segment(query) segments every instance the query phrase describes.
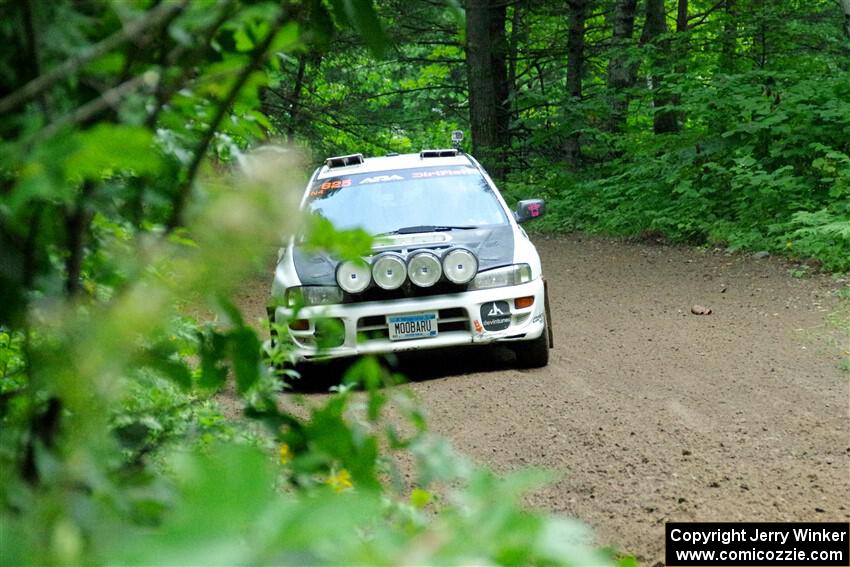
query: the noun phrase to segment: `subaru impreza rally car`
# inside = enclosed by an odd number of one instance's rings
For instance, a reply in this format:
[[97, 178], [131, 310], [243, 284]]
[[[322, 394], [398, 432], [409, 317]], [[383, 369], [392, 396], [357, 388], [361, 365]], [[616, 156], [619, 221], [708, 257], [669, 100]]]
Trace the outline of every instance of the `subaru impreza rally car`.
[[[545, 209], [542, 199], [520, 201], [515, 210], [509, 209], [490, 177], [474, 158], [456, 148], [370, 158], [357, 154], [329, 158], [312, 176], [300, 206], [305, 212], [329, 219], [338, 229], [361, 228], [376, 236], [372, 255], [359, 261], [341, 261], [329, 254], [307, 250], [295, 236], [281, 252], [272, 284], [273, 307], [268, 308], [271, 321], [287, 323], [288, 336], [272, 339], [292, 341], [298, 361], [502, 342], [514, 349], [520, 367], [545, 367], [551, 342], [545, 287], [538, 252], [519, 223], [543, 216]], [[327, 334], [328, 323], [338, 331]]]

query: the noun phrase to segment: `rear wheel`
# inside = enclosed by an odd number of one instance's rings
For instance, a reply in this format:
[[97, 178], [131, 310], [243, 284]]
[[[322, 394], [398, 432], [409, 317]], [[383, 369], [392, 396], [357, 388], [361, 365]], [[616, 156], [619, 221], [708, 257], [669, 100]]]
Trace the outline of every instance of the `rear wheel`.
[[547, 366], [549, 361], [548, 320], [544, 325], [544, 329], [539, 337], [533, 340], [516, 343], [513, 348], [517, 358], [518, 366], [522, 368], [539, 368]]

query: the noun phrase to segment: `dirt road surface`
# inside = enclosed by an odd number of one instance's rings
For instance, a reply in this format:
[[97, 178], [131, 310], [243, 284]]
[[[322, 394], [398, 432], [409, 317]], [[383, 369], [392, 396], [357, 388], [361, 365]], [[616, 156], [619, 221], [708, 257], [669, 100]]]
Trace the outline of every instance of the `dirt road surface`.
[[[594, 237], [537, 238], [550, 288], [555, 344], [547, 369], [517, 371], [507, 350], [486, 348], [468, 349], [440, 357], [414, 357], [403, 366], [430, 418], [430, 428], [449, 437], [457, 448], [502, 473], [529, 465], [556, 470], [562, 479], [528, 497], [530, 505], [580, 518], [594, 529], [599, 543], [636, 555], [641, 564], [653, 565], [662, 560], [665, 521], [850, 521], [850, 418], [850, 375], [839, 367], [850, 345], [836, 293], [841, 284], [826, 276], [793, 278], [785, 261], [699, 249], [627, 243]], [[263, 314], [268, 285], [246, 290], [242, 305], [258, 318]], [[712, 308], [712, 315], [691, 315], [694, 303]]]

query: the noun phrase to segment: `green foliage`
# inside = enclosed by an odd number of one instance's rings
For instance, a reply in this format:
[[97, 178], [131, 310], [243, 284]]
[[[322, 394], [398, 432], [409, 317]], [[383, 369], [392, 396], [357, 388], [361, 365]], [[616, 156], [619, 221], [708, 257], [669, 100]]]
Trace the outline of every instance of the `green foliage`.
[[314, 51], [284, 60], [272, 86], [266, 94], [264, 104], [273, 122], [296, 141], [301, 142], [319, 159], [334, 155], [361, 152], [365, 155], [382, 155], [390, 151], [411, 152], [426, 147], [443, 147], [449, 144], [449, 133], [467, 123], [464, 51], [458, 34], [459, 10], [456, 2], [435, 3], [392, 1], [377, 2], [377, 14], [386, 24], [388, 48], [384, 59], [371, 59], [369, 49], [349, 33], [342, 33], [333, 46], [318, 45]]
[[314, 215], [307, 219], [307, 238], [305, 243], [308, 248], [316, 250], [323, 250], [331, 252], [343, 259], [352, 260], [358, 260], [371, 251], [373, 239], [367, 232], [361, 229], [339, 230], [335, 229], [332, 223], [323, 217]]
[[112, 418], [110, 425], [120, 445], [122, 453], [129, 463], [150, 461], [154, 466], [162, 466], [160, 461], [169, 451], [189, 446], [207, 447], [217, 443], [236, 439], [253, 440], [262, 444], [262, 437], [245, 427], [236, 425], [226, 417], [217, 401], [198, 390], [188, 391], [171, 380], [161, 378], [149, 372], [142, 371], [127, 384], [127, 391], [119, 409]]
[[[625, 136], [618, 144], [618, 157], [576, 176], [545, 168], [536, 186], [547, 187], [543, 194], [552, 200], [544, 229], [603, 231], [620, 235], [662, 234], [676, 241], [722, 243], [732, 249], [764, 250], [801, 257], [818, 258], [828, 270], [847, 271], [850, 265], [850, 195], [847, 191], [850, 159], [847, 134], [850, 130], [850, 83], [846, 75], [813, 79], [797, 75], [772, 73], [767, 77], [774, 85], [767, 97], [762, 90], [766, 77], [761, 71], [733, 76], [724, 76], [704, 85], [686, 106], [690, 130], [660, 138], [637, 132]], [[512, 195], [529, 191], [527, 183], [510, 185]], [[715, 129], [720, 122], [730, 127]]]
[[26, 362], [23, 350], [24, 334], [18, 331], [8, 331], [0, 326], [0, 395], [6, 395], [19, 389], [26, 384], [25, 370]]
[[[550, 110], [521, 117], [521, 122], [538, 129], [542, 119], [554, 128], [534, 132], [532, 140], [520, 147], [531, 156], [530, 167], [512, 176], [512, 193], [532, 179], [552, 201], [544, 230], [590, 230], [625, 235], [658, 234], [677, 241], [719, 243], [734, 249], [769, 250], [775, 253], [819, 259], [827, 270], [850, 270], [850, 243], [846, 236], [850, 221], [847, 186], [850, 122], [850, 84], [845, 61], [849, 48], [835, 25], [838, 14], [827, 2], [813, 2], [806, 6], [737, 2], [735, 15], [718, 12], [704, 2], [690, 2], [690, 12], [694, 20], [687, 32], [669, 33], [659, 41], [670, 41], [675, 60], [668, 68], [651, 63], [665, 45], [657, 42], [649, 47], [627, 46], [622, 52], [639, 70], [634, 88], [619, 94], [587, 77], [585, 99], [570, 109], [582, 124], [580, 132], [584, 161], [569, 172], [534, 157], [541, 145], [563, 138]], [[606, 118], [608, 102], [614, 95], [632, 99], [624, 132], [611, 131]], [[651, 134], [651, 117], [659, 111], [673, 109], [679, 114], [680, 131], [662, 135]], [[640, 84], [652, 74], [663, 74], [660, 81], [672, 102], [668, 108], [653, 108], [653, 94]], [[820, 51], [801, 47], [813, 44], [824, 45]], [[728, 34], [738, 41], [727, 48]]]
[[[263, 352], [262, 337], [231, 299], [245, 281], [268, 269], [268, 252], [294, 235], [343, 258], [360, 257], [373, 243], [363, 231], [339, 231], [321, 218], [301, 222], [295, 213], [304, 177], [300, 154], [292, 149], [246, 158], [246, 149], [277, 133], [261, 102], [268, 87], [284, 80], [287, 64], [338, 35], [364, 42], [374, 54], [388, 48], [380, 13], [367, 1], [190, 3], [137, 36], [85, 63], [77, 57], [159, 10], [174, 10], [174, 3], [88, 3], [34, 1], [12, 6], [0, 26], [0, 37], [13, 47], [0, 56], [0, 92], [15, 92], [47, 69], [70, 68], [42, 90], [12, 105], [0, 128], [0, 425], [0, 562], [11, 565], [158, 564], [518, 563], [555, 565], [609, 562], [593, 550], [585, 530], [572, 521], [524, 509], [521, 494], [541, 481], [540, 475], [524, 472], [502, 479], [455, 454], [445, 440], [431, 434], [414, 397], [376, 359], [359, 360], [332, 394], [308, 404], [298, 397], [281, 404], [280, 391], [293, 376], [283, 342]], [[436, 63], [423, 70], [417, 85], [448, 77]], [[328, 84], [344, 102], [344, 80], [328, 69]], [[444, 15], [432, 6], [425, 11], [456, 28], [457, 8]], [[349, 142], [324, 126], [328, 147]], [[441, 46], [433, 56], [459, 56], [459, 46]], [[406, 133], [386, 137], [394, 144], [411, 144]], [[383, 82], [380, 72], [364, 73], [368, 85]], [[377, 114], [387, 109], [383, 101], [363, 102]], [[129, 87], [117, 100], [102, 93]]]
[[[132, 175], [156, 174], [160, 167], [160, 157], [154, 152], [153, 137], [148, 129], [139, 127], [105, 124], [100, 124], [91, 129], [76, 134], [76, 149], [63, 161], [66, 165], [66, 178], [70, 182], [87, 179], [96, 180], [111, 176], [115, 172], [127, 172]], [[116, 144], [115, 140], [121, 140], [120, 144]]]

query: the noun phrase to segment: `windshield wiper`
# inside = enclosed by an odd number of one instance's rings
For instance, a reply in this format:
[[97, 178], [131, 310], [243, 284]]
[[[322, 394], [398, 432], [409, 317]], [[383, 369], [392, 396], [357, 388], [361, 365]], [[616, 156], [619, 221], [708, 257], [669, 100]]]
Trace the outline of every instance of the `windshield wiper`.
[[404, 227], [398, 229], [380, 234], [379, 236], [401, 234], [409, 234], [429, 232], [449, 231], [456, 230], [468, 230], [477, 229], [477, 226], [467, 225], [418, 225], [414, 226]]

